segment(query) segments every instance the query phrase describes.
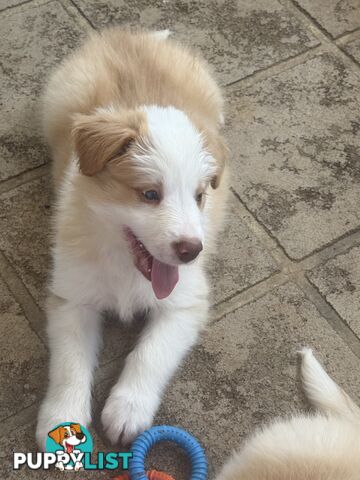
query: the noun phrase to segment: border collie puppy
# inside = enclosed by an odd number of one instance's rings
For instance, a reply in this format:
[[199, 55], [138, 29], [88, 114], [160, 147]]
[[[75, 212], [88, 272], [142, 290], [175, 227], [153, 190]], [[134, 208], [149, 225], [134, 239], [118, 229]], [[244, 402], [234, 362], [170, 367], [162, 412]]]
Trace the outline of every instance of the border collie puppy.
[[222, 224], [226, 194], [226, 147], [219, 131], [223, 122], [221, 94], [204, 61], [193, 53], [167, 38], [169, 32], [131, 32], [117, 27], [94, 35], [59, 67], [50, 80], [44, 96], [44, 131], [54, 159], [53, 174], [57, 194], [54, 228], [53, 268], [47, 312], [49, 345], [51, 350], [49, 387], [39, 413], [37, 432], [38, 443], [43, 449], [47, 435], [59, 422], [72, 421], [87, 426], [91, 420], [91, 389], [101, 330], [100, 313], [105, 310], [115, 310], [123, 322], [129, 322], [138, 311], [147, 313], [148, 321], [135, 348], [126, 359], [125, 366], [106, 403], [102, 415], [102, 423], [110, 440], [128, 442], [151, 424], [165, 386], [206, 323], [208, 312], [208, 287], [204, 269], [205, 259], [214, 246], [216, 236]]

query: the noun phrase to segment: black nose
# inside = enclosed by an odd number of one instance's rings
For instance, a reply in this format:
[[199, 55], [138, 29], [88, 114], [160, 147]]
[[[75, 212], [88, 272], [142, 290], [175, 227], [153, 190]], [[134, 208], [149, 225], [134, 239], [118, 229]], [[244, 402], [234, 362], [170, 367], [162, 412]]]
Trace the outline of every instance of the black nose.
[[82, 440], [84, 437], [84, 433], [80, 432], [76, 433], [76, 438], [80, 440]]
[[194, 237], [189, 239], [184, 239], [178, 242], [174, 242], [172, 245], [178, 257], [182, 262], [187, 263], [195, 259], [199, 254], [203, 248], [202, 242]]

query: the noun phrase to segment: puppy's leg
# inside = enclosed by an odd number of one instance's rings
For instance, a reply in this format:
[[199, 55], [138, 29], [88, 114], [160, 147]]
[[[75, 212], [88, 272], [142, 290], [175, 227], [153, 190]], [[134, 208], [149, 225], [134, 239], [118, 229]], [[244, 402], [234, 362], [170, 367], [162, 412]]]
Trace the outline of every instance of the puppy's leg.
[[360, 422], [360, 409], [342, 389], [333, 381], [313, 355], [312, 350], [305, 347], [300, 353], [302, 357], [301, 371], [304, 390], [310, 402], [320, 410], [333, 415], [338, 415], [353, 421]]
[[139, 343], [126, 359], [126, 364], [118, 382], [113, 388], [104, 408], [102, 415], [103, 425], [110, 440], [115, 444], [121, 436], [121, 441], [126, 444], [133, 440], [136, 435], [150, 426], [160, 402], [162, 392], [167, 383], [186, 353], [195, 342], [201, 327], [205, 322], [207, 315], [207, 302], [203, 301], [189, 308], [159, 308], [153, 315], [148, 325], [142, 334]]
[[91, 390], [92, 374], [96, 361], [100, 332], [100, 320], [97, 312], [86, 306], [76, 306], [56, 298], [51, 298], [48, 305], [48, 332], [50, 351], [49, 383], [48, 390], [39, 412], [37, 430], [37, 439], [40, 449], [44, 448], [48, 432], [59, 423], [69, 421], [80, 423], [85, 426], [91, 421]]

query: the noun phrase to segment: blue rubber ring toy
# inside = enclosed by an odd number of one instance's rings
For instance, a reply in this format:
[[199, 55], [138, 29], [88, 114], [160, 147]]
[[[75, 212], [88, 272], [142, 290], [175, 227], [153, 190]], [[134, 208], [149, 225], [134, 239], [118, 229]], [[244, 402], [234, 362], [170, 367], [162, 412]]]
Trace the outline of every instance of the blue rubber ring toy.
[[206, 480], [207, 474], [207, 461], [205, 453], [203, 449], [194, 437], [182, 429], [175, 427], [163, 425], [164, 426], [154, 426], [140, 435], [133, 443], [131, 449], [133, 456], [129, 464], [129, 471], [131, 480], [147, 480], [147, 476], [145, 470], [145, 459], [150, 449], [157, 443], [164, 441], [170, 441], [176, 443], [186, 452], [189, 457], [191, 465], [191, 473], [190, 480]]

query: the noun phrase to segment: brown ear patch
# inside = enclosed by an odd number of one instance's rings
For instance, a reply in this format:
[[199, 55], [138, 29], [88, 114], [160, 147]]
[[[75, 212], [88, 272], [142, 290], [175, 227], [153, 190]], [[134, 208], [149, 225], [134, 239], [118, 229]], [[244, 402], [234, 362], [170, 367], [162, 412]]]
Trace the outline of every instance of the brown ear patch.
[[222, 175], [224, 170], [226, 166], [227, 160], [229, 154], [229, 150], [222, 136], [215, 134], [211, 132], [204, 132], [205, 144], [206, 147], [214, 158], [216, 162], [217, 166], [217, 171], [213, 178], [211, 179], [210, 184], [213, 189], [217, 189], [220, 184]]
[[71, 429], [75, 430], [76, 433], [81, 433], [81, 428], [80, 424], [76, 423], [72, 424], [70, 426]]
[[143, 112], [132, 110], [119, 112], [101, 111], [89, 115], [79, 114], [74, 116], [72, 134], [75, 150], [78, 156], [80, 169], [84, 175], [93, 176], [102, 170], [109, 161], [116, 157], [120, 157], [126, 154], [133, 142], [139, 137], [146, 133], [146, 114]]
[[65, 428], [62, 426], [60, 426], [55, 429], [49, 432], [48, 435], [51, 438], [57, 443], [61, 445], [61, 441], [62, 442], [64, 438]]

